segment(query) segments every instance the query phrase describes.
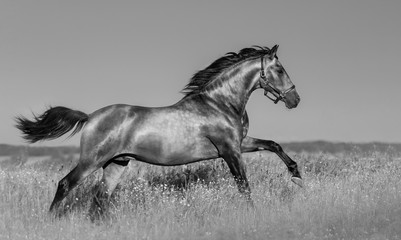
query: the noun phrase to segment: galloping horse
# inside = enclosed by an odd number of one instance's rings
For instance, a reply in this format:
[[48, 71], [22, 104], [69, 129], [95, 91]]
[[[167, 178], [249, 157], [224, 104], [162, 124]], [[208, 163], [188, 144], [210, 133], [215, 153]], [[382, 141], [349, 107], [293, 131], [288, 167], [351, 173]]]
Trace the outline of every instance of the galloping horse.
[[240, 192], [250, 200], [250, 189], [245, 172], [245, 167], [240, 153], [267, 150], [276, 153], [283, 161], [292, 175], [292, 179], [296, 184], [303, 185], [296, 163], [282, 149], [280, 145], [272, 141], [254, 138], [247, 136], [249, 122], [245, 107], [252, 92], [259, 88], [264, 88], [266, 96], [276, 103], [283, 101], [288, 109], [298, 106], [300, 98], [292, 82], [277, 57], [276, 53], [278, 46], [276, 45], [271, 49], [264, 47], [245, 48], [236, 53], [229, 53], [213, 62], [210, 66], [196, 73], [183, 90], [185, 96], [172, 106], [152, 108], [119, 104], [105, 107], [89, 114], [63, 107], [52, 107], [39, 116], [35, 116], [33, 121], [17, 116], [17, 128], [23, 132], [24, 138], [30, 142], [57, 138], [72, 130], [72, 135], [83, 129], [80, 144], [80, 158], [77, 166], [60, 181], [53, 201], [50, 207], [50, 212], [54, 211], [73, 188], [79, 185], [89, 175], [98, 169], [103, 167], [103, 177], [94, 204], [101, 206], [97, 199], [104, 198], [108, 199], [117, 185], [128, 163], [132, 159], [156, 165], [169, 166], [186, 164], [220, 157], [224, 159], [234, 177]]

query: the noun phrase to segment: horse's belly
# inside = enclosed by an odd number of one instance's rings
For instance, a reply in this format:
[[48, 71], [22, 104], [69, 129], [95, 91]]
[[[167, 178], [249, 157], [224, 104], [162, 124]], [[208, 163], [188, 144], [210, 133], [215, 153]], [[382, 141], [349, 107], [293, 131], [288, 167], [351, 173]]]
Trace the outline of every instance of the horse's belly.
[[207, 118], [187, 111], [175, 111], [163, 109], [157, 109], [139, 116], [127, 126], [122, 132], [127, 133], [124, 142], [128, 145], [125, 149], [134, 154], [137, 159], [143, 161], [150, 163], [164, 165], [175, 165], [188, 163], [205, 159], [218, 158], [218, 152], [214, 145], [209, 140], [206, 136], [205, 128], [204, 126], [209, 124]]
[[192, 134], [188, 134], [186, 137], [168, 136], [163, 134], [153, 133], [141, 137], [135, 142], [133, 152], [138, 160], [144, 161], [150, 163], [162, 165], [180, 165], [205, 159], [216, 158], [218, 157], [217, 151], [212, 143], [208, 139], [197, 136], [189, 136]]

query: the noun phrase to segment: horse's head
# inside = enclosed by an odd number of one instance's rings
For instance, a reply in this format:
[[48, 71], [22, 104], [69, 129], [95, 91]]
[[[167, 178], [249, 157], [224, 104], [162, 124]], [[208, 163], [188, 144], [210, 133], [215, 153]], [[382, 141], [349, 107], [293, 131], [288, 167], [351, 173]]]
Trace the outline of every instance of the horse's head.
[[260, 85], [265, 91], [265, 95], [275, 103], [279, 102], [280, 100], [284, 102], [287, 108], [291, 109], [296, 107], [300, 101], [300, 97], [295, 88], [295, 85], [291, 81], [288, 75], [276, 56], [278, 45], [275, 45], [270, 51], [270, 53], [262, 56], [261, 61], [261, 73]]

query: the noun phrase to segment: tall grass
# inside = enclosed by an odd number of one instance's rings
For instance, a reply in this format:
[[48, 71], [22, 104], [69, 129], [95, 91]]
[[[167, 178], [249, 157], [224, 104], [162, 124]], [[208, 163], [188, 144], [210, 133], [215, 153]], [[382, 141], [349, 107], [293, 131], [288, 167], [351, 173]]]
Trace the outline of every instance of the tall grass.
[[324, 154], [296, 153], [290, 154], [299, 164], [305, 183], [305, 188], [300, 188], [291, 182], [285, 166], [277, 156], [266, 153], [245, 155], [248, 176], [252, 190], [252, 197], [255, 203], [254, 209], [248, 206], [238, 192], [229, 170], [221, 160], [198, 163], [182, 167], [158, 167], [132, 161], [128, 171], [112, 200], [110, 218], [102, 223], [94, 224], [87, 220], [87, 210], [91, 200], [93, 185], [101, 175], [100, 171], [89, 178], [66, 199], [64, 209], [72, 209], [65, 218], [55, 219], [46, 213], [55, 192], [57, 182], [68, 172], [68, 166], [59, 171], [54, 167], [48, 168], [42, 164], [10, 168], [6, 170], [0, 170], [0, 239], [401, 239], [401, 154], [372, 152], [368, 154], [358, 153]]

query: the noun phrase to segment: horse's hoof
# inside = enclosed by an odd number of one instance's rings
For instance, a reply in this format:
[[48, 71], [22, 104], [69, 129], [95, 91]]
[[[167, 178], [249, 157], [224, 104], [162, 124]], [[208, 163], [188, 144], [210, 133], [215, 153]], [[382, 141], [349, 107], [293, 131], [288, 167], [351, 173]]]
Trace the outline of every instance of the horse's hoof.
[[304, 187], [303, 180], [301, 178], [297, 177], [291, 177], [291, 181], [297, 185], [302, 188]]

